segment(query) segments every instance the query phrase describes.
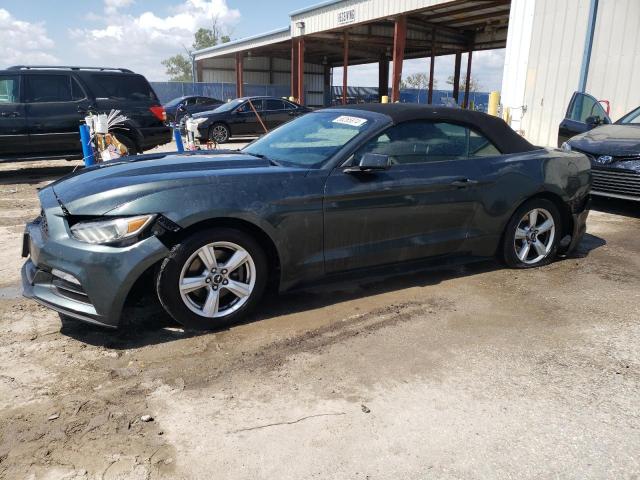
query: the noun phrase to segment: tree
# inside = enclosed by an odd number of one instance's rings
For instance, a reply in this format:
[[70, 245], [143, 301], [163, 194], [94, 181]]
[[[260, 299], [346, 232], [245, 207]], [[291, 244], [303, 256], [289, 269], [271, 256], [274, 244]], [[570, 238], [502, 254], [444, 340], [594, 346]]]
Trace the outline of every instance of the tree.
[[[429, 78], [427, 74], [423, 73], [415, 73], [408, 76], [401, 80], [400, 89], [409, 88], [423, 89], [428, 87], [429, 82]], [[433, 87], [435, 90], [437, 83], [434, 78]]]
[[[469, 92], [471, 93], [479, 91], [481, 87], [479, 82], [471, 75], [470, 82], [470, 87]], [[460, 82], [460, 92], [464, 92], [466, 89], [466, 78], [462, 78]], [[450, 85], [454, 85], [454, 79], [453, 75], [449, 76], [446, 83]]]
[[226, 43], [230, 41], [230, 36], [228, 31], [224, 32], [218, 23], [217, 18], [212, 21], [212, 28], [199, 28], [194, 35], [194, 40], [191, 51], [185, 47], [187, 54], [177, 54], [161, 62], [165, 69], [170, 81], [175, 81], [188, 82], [193, 81], [191, 59], [192, 51], [206, 48], [214, 46], [220, 43]]
[[181, 54], [177, 54], [161, 62], [166, 69], [166, 73], [169, 77], [170, 81], [189, 82], [193, 81], [192, 74], [192, 70], [191, 59], [185, 55]]

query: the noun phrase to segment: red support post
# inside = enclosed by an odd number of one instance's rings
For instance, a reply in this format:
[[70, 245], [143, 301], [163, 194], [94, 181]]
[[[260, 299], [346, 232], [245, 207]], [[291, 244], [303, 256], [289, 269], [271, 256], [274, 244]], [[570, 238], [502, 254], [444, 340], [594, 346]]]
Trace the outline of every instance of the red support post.
[[406, 16], [400, 16], [395, 20], [394, 35], [393, 66], [392, 83], [392, 102], [397, 102], [400, 98], [400, 85], [402, 74], [405, 47], [406, 43], [407, 21]]
[[236, 98], [243, 97], [243, 53], [239, 51], [236, 55], [236, 63], [235, 67], [236, 79]]
[[343, 88], [342, 103], [343, 105], [347, 104], [347, 85], [348, 75], [349, 53], [349, 35], [348, 31], [344, 31], [344, 39], [343, 62]]
[[463, 104], [463, 108], [468, 108], [469, 104], [469, 95], [471, 79], [472, 54], [472, 47], [469, 48], [467, 65], [466, 80], [464, 98]]
[[432, 36], [430, 66], [430, 70], [428, 92], [428, 96], [427, 103], [432, 105], [433, 101], [433, 94], [434, 72], [435, 65], [436, 43], [436, 29], [434, 26], [432, 29]]
[[298, 60], [297, 62], [298, 72], [297, 76], [298, 80], [298, 85], [297, 89], [298, 93], [298, 104], [304, 105], [305, 100], [304, 79], [304, 59], [305, 41], [302, 36], [298, 41]]
[[297, 79], [298, 70], [296, 64], [297, 56], [296, 52], [297, 40], [298, 39], [294, 38], [290, 41], [292, 42], [291, 47], [291, 69], [290, 67], [291, 75], [291, 81], [290, 79], [291, 87], [291, 96], [296, 100], [298, 96], [297, 92], [298, 84], [298, 77]]

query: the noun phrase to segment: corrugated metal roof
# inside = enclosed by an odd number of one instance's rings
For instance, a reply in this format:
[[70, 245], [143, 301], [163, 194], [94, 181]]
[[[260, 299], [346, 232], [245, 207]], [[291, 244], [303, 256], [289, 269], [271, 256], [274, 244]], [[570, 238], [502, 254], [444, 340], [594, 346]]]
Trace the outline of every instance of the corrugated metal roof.
[[279, 42], [290, 39], [290, 27], [285, 27], [257, 35], [236, 40], [192, 52], [197, 60], [199, 59], [226, 54]]

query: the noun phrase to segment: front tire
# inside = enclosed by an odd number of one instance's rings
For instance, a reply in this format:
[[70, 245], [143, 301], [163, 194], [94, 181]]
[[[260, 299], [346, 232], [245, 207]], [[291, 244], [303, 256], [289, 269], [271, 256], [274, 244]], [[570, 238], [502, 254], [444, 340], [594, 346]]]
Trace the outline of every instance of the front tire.
[[214, 142], [218, 144], [222, 144], [228, 142], [230, 135], [230, 130], [226, 125], [221, 123], [216, 124], [212, 125], [209, 131], [209, 139]]
[[202, 330], [216, 329], [236, 323], [244, 318], [258, 303], [266, 286], [268, 274], [267, 260], [263, 250], [252, 237], [241, 231], [228, 228], [215, 228], [196, 233], [174, 247], [170, 255], [164, 261], [157, 276], [156, 286], [159, 299], [166, 311], [178, 322], [188, 328]]
[[524, 203], [513, 215], [506, 228], [502, 248], [502, 256], [506, 264], [513, 268], [531, 268], [541, 266], [550, 262], [555, 258], [562, 230], [561, 217], [558, 209], [554, 203], [545, 199], [533, 199]]

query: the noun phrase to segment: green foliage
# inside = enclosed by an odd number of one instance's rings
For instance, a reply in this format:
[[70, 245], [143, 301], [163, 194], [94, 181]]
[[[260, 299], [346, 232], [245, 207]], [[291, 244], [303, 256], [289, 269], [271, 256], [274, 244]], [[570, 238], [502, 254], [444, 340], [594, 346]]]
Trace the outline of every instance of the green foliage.
[[170, 81], [175, 81], [188, 82], [192, 81], [192, 72], [191, 59], [185, 55], [181, 54], [177, 54], [161, 62], [165, 68], [166, 72], [170, 79]]
[[230, 41], [230, 35], [224, 33], [215, 19], [211, 29], [199, 28], [194, 35], [194, 40], [191, 50], [187, 50], [187, 55], [183, 54], [177, 54], [160, 62], [165, 68], [170, 81], [176, 81], [189, 82], [193, 80], [192, 74], [191, 55], [193, 50], [198, 50], [214, 46], [220, 43], [226, 43]]

